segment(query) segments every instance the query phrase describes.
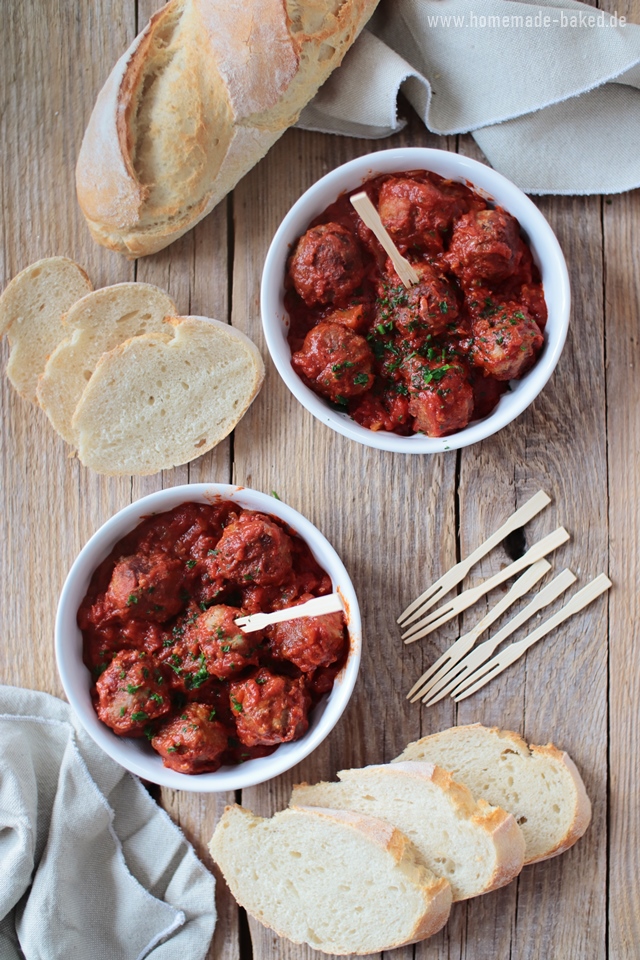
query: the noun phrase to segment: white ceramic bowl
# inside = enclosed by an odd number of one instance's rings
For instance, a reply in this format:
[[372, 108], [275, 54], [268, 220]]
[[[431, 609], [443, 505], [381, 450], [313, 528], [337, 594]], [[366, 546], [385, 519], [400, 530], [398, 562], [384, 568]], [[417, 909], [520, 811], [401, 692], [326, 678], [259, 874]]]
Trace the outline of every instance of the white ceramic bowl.
[[[570, 306], [570, 284], [565, 259], [551, 227], [532, 201], [516, 186], [489, 166], [452, 152], [422, 148], [399, 148], [366, 155], [336, 168], [307, 190], [286, 215], [274, 237], [266, 258], [261, 286], [261, 314], [267, 345], [279, 373], [293, 394], [315, 417], [339, 433], [368, 446], [401, 453], [435, 453], [467, 446], [496, 433], [524, 411], [545, 386], [558, 362], [567, 334]], [[287, 339], [289, 320], [284, 304], [285, 264], [294, 243], [306, 230], [310, 222], [342, 193], [354, 189], [371, 177], [384, 173], [418, 170], [427, 170], [470, 186], [486, 199], [503, 207], [520, 222], [540, 271], [549, 315], [543, 348], [536, 364], [522, 379], [511, 382], [511, 390], [502, 396], [498, 405], [490, 415], [447, 437], [431, 438], [420, 435], [404, 437], [383, 431], [374, 432], [359, 425], [346, 414], [333, 409], [303, 383], [291, 366], [291, 353]]]
[[[323, 535], [303, 516], [279, 500], [254, 490], [230, 485], [210, 483], [187, 485], [164, 489], [138, 500], [117, 513], [94, 534], [79, 554], [68, 575], [59, 600], [55, 631], [56, 660], [63, 686], [69, 701], [87, 732], [106, 753], [128, 770], [149, 781], [175, 789], [204, 793], [234, 790], [266, 781], [291, 768], [314, 750], [326, 737], [338, 721], [350, 698], [357, 677], [361, 656], [361, 622], [357, 599], [352, 583], [338, 555]], [[303, 738], [281, 745], [269, 756], [253, 759], [241, 765], [224, 766], [214, 773], [187, 775], [165, 768], [161, 758], [144, 739], [118, 737], [100, 721], [93, 707], [90, 695], [91, 677], [82, 660], [82, 635], [77, 623], [77, 612], [95, 569], [123, 536], [134, 528], [145, 516], [170, 510], [184, 502], [211, 502], [219, 498], [232, 500], [242, 507], [274, 515], [284, 521], [307, 543], [316, 559], [331, 578], [334, 589], [339, 589], [346, 604], [350, 647], [347, 662], [336, 678], [331, 692], [321, 700], [311, 712], [309, 730]]]

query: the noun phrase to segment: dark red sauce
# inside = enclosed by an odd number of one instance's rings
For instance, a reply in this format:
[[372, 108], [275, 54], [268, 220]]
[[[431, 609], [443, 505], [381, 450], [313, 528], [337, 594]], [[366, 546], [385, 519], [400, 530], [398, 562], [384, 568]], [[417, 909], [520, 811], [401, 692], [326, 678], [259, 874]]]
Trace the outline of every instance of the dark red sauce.
[[[446, 436], [491, 413], [511, 380], [522, 378], [535, 363], [542, 348], [547, 312], [540, 276], [517, 220], [501, 208], [492, 206], [469, 187], [421, 170], [373, 178], [352, 192], [341, 196], [311, 223], [306, 233], [298, 240], [287, 263], [285, 304], [290, 317], [289, 340], [294, 370], [312, 390], [365, 427], [408, 435], [419, 432], [433, 437]], [[407, 291], [379, 243], [354, 210], [348, 197], [364, 188], [397, 246], [420, 276], [420, 282]]]
[[99, 717], [119, 736], [146, 737], [168, 767], [186, 773], [211, 772], [223, 764], [238, 763], [271, 753], [281, 743], [301, 738], [308, 728], [310, 708], [330, 689], [348, 654], [348, 636], [342, 612], [290, 621], [244, 635], [233, 620], [255, 612], [270, 612], [332, 592], [331, 578], [316, 562], [306, 544], [274, 516], [246, 510], [227, 500], [215, 504], [185, 503], [168, 512], [145, 519], [116, 545], [94, 574], [78, 613], [85, 663], [94, 678], [92, 697]]

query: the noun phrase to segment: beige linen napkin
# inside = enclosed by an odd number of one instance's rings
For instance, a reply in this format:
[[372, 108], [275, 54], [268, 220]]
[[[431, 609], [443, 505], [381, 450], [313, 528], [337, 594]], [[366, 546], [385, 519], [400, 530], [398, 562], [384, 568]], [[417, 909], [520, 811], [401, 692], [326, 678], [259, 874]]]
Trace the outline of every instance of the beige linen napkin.
[[640, 186], [640, 26], [573, 0], [385, 0], [340, 66], [301, 115], [299, 125], [307, 129], [371, 138], [387, 136], [405, 125], [397, 115], [397, 96], [401, 89], [430, 130], [441, 135], [471, 132], [491, 164], [531, 194], [582, 194], [619, 192]]
[[208, 949], [215, 925], [214, 881], [184, 837], [134, 777], [104, 754], [80, 727], [67, 703], [43, 693], [0, 686], [0, 956], [4, 960], [144, 960], [201, 960]]

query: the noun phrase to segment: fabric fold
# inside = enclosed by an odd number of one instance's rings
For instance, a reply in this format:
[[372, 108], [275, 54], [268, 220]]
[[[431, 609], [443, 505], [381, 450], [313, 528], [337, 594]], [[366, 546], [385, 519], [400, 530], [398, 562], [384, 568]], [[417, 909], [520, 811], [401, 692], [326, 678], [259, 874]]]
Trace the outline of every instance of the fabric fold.
[[298, 124], [306, 129], [372, 138], [388, 136], [405, 125], [397, 113], [397, 97], [402, 91], [432, 133], [447, 135], [471, 132], [494, 166], [530, 193], [612, 193], [640, 186], [640, 135], [637, 121], [640, 113], [640, 26], [574, 0], [541, 0], [385, 0], [344, 60], [304, 111]]

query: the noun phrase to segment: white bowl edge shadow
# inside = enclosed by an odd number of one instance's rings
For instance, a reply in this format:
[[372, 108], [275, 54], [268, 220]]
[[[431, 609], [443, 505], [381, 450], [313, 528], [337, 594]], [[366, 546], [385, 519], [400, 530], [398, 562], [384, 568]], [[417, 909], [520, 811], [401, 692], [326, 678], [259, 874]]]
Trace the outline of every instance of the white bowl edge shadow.
[[[131, 772], [148, 781], [177, 790], [204, 793], [224, 792], [262, 783], [288, 770], [310, 754], [326, 737], [338, 722], [350, 699], [358, 674], [361, 656], [361, 620], [356, 594], [348, 574], [336, 551], [316, 527], [302, 515], [281, 501], [258, 491], [229, 484], [204, 483], [178, 486], [157, 491], [123, 508], [97, 530], [79, 553], [68, 574], [60, 595], [55, 625], [55, 649], [57, 666], [66, 695], [81, 724], [94, 741], [113, 759]], [[82, 635], [76, 621], [77, 612], [95, 570], [122, 537], [133, 529], [141, 519], [155, 513], [160, 513], [186, 502], [214, 502], [218, 499], [234, 500], [245, 508], [273, 514], [282, 520], [307, 543], [316, 559], [331, 577], [334, 589], [338, 588], [346, 604], [350, 646], [347, 662], [338, 674], [330, 694], [322, 699], [311, 712], [309, 729], [303, 738], [281, 745], [269, 756], [252, 759], [243, 764], [225, 766], [213, 773], [190, 775], [171, 770], [163, 765], [161, 758], [144, 739], [119, 737], [98, 719], [90, 697], [91, 676], [82, 659]]]
[[[265, 259], [261, 287], [261, 317], [267, 346], [280, 375], [294, 396], [319, 420], [342, 435], [371, 447], [394, 452], [425, 454], [459, 449], [489, 437], [517, 418], [535, 399], [549, 380], [559, 360], [567, 335], [571, 300], [569, 278], [565, 258], [551, 226], [532, 201], [513, 183], [489, 166], [456, 153], [428, 148], [402, 147], [365, 155], [338, 167], [313, 184], [293, 205], [276, 232]], [[372, 431], [359, 425], [346, 414], [333, 410], [300, 379], [291, 366], [291, 353], [287, 339], [288, 317], [282, 297], [285, 263], [294, 242], [307, 228], [309, 223], [344, 192], [356, 188], [369, 178], [384, 173], [398, 173], [417, 169], [430, 171], [467, 184], [488, 200], [502, 206], [518, 220], [528, 242], [540, 273], [549, 313], [544, 345], [535, 366], [520, 380], [510, 382], [510, 391], [504, 394], [490, 415], [445, 438], [429, 438], [418, 434], [406, 437], [383, 431]]]

